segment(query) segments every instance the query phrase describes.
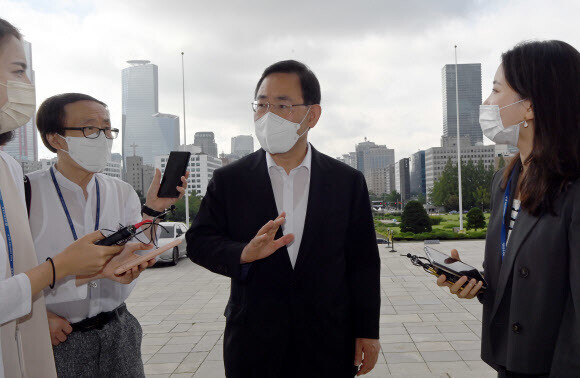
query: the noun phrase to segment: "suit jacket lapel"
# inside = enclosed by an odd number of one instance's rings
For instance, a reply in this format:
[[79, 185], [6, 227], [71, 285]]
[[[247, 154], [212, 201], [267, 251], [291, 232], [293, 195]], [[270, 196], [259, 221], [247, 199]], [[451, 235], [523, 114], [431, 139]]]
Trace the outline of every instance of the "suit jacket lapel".
[[311, 166], [310, 183], [304, 229], [295, 267], [295, 271], [300, 269], [313, 252], [312, 244], [316, 241], [320, 229], [325, 223], [327, 211], [328, 207], [323, 204], [324, 199], [330, 200], [331, 198], [329, 191], [330, 185], [329, 180], [325, 178], [328, 167], [325, 167], [319, 152], [311, 146], [312, 150], [312, 161]]
[[[519, 213], [517, 217], [507, 245], [506, 251], [503, 262], [501, 262], [500, 272], [498, 282], [491, 318], [493, 319], [503, 296], [512, 271], [515, 260], [521, 249], [521, 246], [541, 217], [535, 217], [529, 214], [522, 209]], [[519, 177], [519, 172], [514, 175], [511, 190], [509, 208], [507, 209], [505, 219], [506, 225], [509, 225], [511, 214], [511, 208], [517, 185], [517, 181]], [[501, 210], [503, 213], [503, 195], [502, 200]], [[519, 169], [521, 166], [517, 166], [513, 169]]]

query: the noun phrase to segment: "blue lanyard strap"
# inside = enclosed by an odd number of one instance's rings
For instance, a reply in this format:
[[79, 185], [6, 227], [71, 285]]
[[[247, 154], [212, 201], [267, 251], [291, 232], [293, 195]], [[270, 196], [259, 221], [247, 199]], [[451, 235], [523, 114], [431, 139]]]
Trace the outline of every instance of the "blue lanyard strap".
[[502, 218], [501, 241], [501, 259], [503, 260], [507, 249], [507, 245], [508, 225], [506, 225], [506, 214], [510, 203], [511, 185], [517, 169], [516, 166], [511, 174], [506, 187], [504, 194], [503, 209]]
[[[66, 204], [55, 175], [54, 171], [52, 166], [50, 169], [51, 176], [62, 206], [66, 216], [75, 241], [78, 239], [76, 231], [73, 224], [72, 219], [69, 212]], [[97, 198], [97, 205], [96, 214], [95, 231], [99, 230], [100, 212], [100, 189], [98, 181], [95, 176], [95, 182]]]
[[0, 193], [0, 206], [2, 214], [7, 242], [8, 252], [11, 271], [12, 276], [14, 276], [14, 269], [13, 250], [13, 246], [9, 227], [5, 208], [1, 192]]

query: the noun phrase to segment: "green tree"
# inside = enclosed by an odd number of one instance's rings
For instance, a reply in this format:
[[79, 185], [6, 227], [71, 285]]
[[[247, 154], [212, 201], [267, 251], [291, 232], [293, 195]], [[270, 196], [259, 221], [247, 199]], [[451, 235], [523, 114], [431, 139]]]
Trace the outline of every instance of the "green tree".
[[473, 207], [467, 214], [467, 230], [474, 229], [477, 231], [477, 229], [482, 229], [486, 227], [486, 224], [484, 215], [482, 210], [478, 207]]
[[396, 202], [400, 202], [401, 200], [401, 195], [395, 190], [392, 191], [392, 192], [387, 195], [386, 196], [385, 198], [387, 203], [388, 201], [392, 206], [396, 207]]
[[422, 193], [417, 196], [417, 201], [424, 205], [425, 203], [426, 205], [426, 199], [425, 195], [423, 195]]
[[[185, 197], [178, 201], [175, 205], [176, 208], [174, 214], [168, 213], [166, 220], [169, 221], [185, 222], [186, 218], [185, 213]], [[190, 221], [193, 220], [199, 211], [200, 205], [201, 205], [202, 197], [194, 194], [190, 194], [189, 199], [189, 209]]]
[[504, 168], [506, 165], [506, 163], [504, 158], [501, 154], [499, 160], [498, 165], [498, 169]]
[[426, 211], [419, 201], [409, 201], [405, 206], [402, 215], [401, 232], [408, 232], [417, 233], [428, 232], [432, 231], [431, 221]]
[[476, 189], [476, 193], [474, 195], [476, 199], [477, 205], [478, 207], [479, 205], [482, 211], [487, 208], [489, 208], [490, 202], [490, 196], [489, 192], [485, 187], [481, 186], [480, 186]]

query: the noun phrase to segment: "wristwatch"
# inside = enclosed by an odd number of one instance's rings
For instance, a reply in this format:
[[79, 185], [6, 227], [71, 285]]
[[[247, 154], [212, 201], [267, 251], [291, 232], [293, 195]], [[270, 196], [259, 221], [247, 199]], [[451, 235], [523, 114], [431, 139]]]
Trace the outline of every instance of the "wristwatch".
[[141, 210], [142, 214], [143, 214], [154, 217], [159, 217], [158, 219], [164, 220], [165, 218], [165, 213], [164, 215], [160, 217], [163, 213], [164, 212], [157, 211], [152, 209], [146, 205], [143, 205]]

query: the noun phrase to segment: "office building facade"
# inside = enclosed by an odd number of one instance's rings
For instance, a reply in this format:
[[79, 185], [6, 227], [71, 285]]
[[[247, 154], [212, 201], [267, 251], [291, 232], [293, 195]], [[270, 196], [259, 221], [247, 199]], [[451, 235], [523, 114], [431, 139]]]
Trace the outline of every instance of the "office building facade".
[[[481, 129], [479, 125], [479, 107], [482, 102], [481, 75], [481, 64], [458, 64], [458, 71], [459, 122], [460, 136], [469, 136], [471, 146], [483, 142], [483, 137]], [[443, 135], [447, 137], [457, 137], [456, 79], [456, 69], [454, 64], [447, 64], [442, 69], [443, 112]]]
[[194, 136], [194, 145], [201, 148], [201, 152], [213, 157], [216, 158], [218, 157], [218, 150], [217, 145], [215, 141], [215, 134], [212, 132], [196, 132]]
[[250, 135], [240, 135], [231, 138], [231, 155], [241, 158], [254, 152], [254, 138]]

